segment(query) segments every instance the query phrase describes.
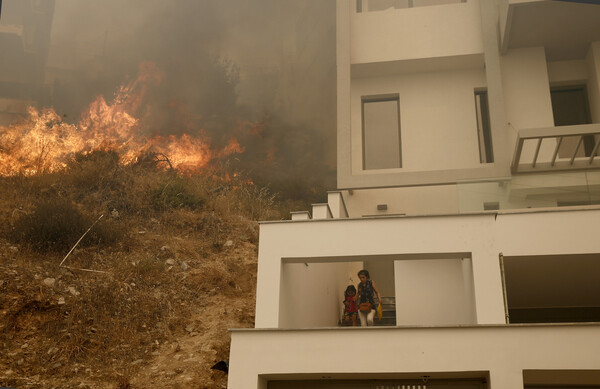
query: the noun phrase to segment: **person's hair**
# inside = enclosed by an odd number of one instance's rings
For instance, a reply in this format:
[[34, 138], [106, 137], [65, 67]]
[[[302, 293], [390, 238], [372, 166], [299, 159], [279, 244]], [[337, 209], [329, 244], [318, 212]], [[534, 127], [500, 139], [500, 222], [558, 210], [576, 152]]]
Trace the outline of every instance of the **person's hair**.
[[358, 272], [358, 276], [360, 277], [362, 275], [366, 276], [367, 279], [370, 279], [370, 276], [368, 271], [363, 269]]
[[346, 289], [343, 296], [348, 297], [349, 293], [352, 292], [357, 293], [356, 289], [354, 285], [349, 285]]

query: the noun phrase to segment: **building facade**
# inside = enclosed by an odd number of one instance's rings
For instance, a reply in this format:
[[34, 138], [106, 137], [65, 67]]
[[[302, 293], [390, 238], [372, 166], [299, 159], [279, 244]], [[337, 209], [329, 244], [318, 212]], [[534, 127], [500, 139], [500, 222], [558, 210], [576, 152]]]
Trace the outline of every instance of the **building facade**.
[[[291, 221], [261, 223], [255, 329], [232, 330], [229, 388], [493, 388], [600, 387], [600, 178], [600, 5], [570, 1], [534, 0], [337, 0], [338, 190], [328, 193], [328, 203], [313, 205], [311, 212], [293, 212]], [[358, 283], [357, 270], [367, 268], [381, 291], [392, 321], [376, 321], [376, 327], [360, 328], [340, 326], [344, 287]]]

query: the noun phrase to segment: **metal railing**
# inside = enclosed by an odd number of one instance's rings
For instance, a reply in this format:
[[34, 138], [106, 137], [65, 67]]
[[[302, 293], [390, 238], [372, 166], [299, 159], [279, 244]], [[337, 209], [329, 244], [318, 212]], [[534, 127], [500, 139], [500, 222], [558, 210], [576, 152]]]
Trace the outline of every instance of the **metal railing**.
[[[511, 169], [513, 173], [526, 173], [548, 171], [583, 170], [600, 168], [600, 159], [596, 158], [600, 145], [600, 123], [592, 124], [565, 126], [535, 129], [523, 129], [518, 132]], [[534, 149], [532, 158], [525, 161], [521, 161], [524, 147], [526, 142], [534, 142]], [[552, 147], [554, 151], [541, 159], [540, 151], [548, 146]], [[565, 146], [568, 140], [571, 144], [569, 151]]]

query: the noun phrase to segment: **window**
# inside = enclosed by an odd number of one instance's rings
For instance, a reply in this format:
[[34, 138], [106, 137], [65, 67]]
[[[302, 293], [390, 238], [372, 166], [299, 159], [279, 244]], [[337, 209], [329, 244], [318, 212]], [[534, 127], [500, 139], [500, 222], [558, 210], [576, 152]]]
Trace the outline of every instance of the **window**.
[[487, 91], [475, 91], [475, 100], [477, 120], [477, 130], [479, 146], [480, 162], [483, 163], [493, 163], [494, 161], [493, 151], [491, 130], [488, 99]]
[[[552, 87], [550, 92], [555, 126], [561, 126], [585, 124], [590, 124], [591, 120], [587, 95], [586, 87], [582, 85], [578, 86], [558, 87]], [[579, 141], [579, 136], [564, 137], [559, 150], [559, 157], [564, 158], [571, 158]], [[578, 149], [576, 157], [591, 156], [595, 143], [594, 135], [583, 136], [583, 146]]]
[[467, 0], [357, 0], [356, 4], [358, 13], [364, 12], [388, 10], [389, 9], [397, 9], [430, 6], [461, 3], [465, 3]]
[[363, 167], [365, 170], [398, 168], [402, 168], [401, 157], [400, 120], [399, 111], [399, 95], [382, 95], [380, 96], [366, 96], [362, 98], [363, 156]]

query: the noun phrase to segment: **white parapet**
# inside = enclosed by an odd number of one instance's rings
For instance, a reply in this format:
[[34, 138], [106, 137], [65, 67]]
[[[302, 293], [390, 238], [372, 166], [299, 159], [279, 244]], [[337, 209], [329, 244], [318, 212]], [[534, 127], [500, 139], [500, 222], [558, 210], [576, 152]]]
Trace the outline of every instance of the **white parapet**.
[[312, 207], [312, 211], [313, 219], [329, 219], [333, 218], [332, 212], [328, 204], [326, 203], [323, 203], [319, 204], [313, 204]]
[[311, 216], [309, 212], [307, 211], [298, 211], [296, 212], [290, 212], [291, 216], [291, 220], [310, 220], [311, 218]]
[[343, 195], [341, 191], [332, 191], [328, 193], [328, 204], [330, 209], [332, 213], [333, 218], [348, 218], [349, 216], [348, 212]]

